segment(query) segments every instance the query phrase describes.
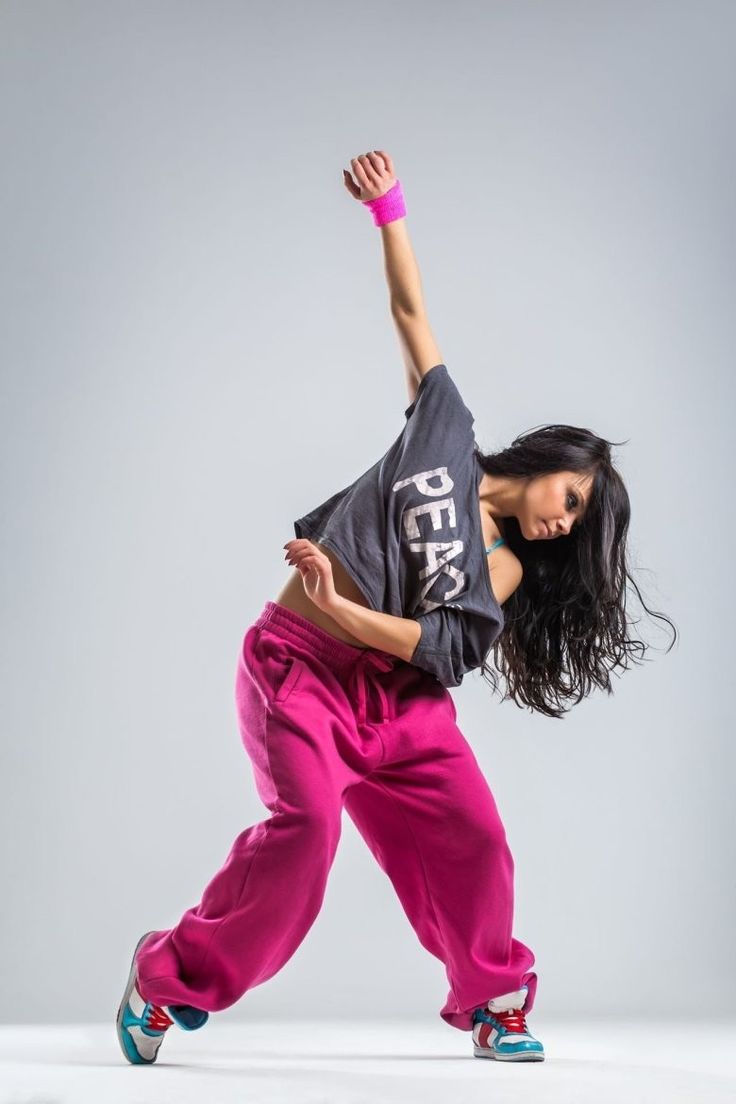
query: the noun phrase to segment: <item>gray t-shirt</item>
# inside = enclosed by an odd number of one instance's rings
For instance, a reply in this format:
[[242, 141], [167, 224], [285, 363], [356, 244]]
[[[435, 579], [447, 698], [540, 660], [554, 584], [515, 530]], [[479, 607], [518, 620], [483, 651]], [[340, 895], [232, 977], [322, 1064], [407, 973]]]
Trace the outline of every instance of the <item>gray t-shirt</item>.
[[493, 595], [481, 524], [479, 485], [484, 472], [474, 451], [473, 418], [444, 364], [435, 365], [422, 377], [414, 400], [405, 412], [406, 423], [399, 437], [376, 463], [345, 488], [293, 523], [296, 536], [324, 544], [337, 555], [374, 610], [417, 620], [423, 632], [410, 661], [433, 674], [445, 687], [460, 685], [466, 672], [480, 667], [504, 626], [503, 611]]

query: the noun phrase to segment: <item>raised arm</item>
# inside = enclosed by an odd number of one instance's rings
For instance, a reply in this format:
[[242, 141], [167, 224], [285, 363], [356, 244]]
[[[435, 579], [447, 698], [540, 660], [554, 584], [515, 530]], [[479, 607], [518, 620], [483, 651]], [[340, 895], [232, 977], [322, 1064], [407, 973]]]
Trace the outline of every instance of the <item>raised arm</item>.
[[[410, 240], [405, 216], [393, 220], [380, 227], [384, 252], [385, 270], [389, 291], [391, 313], [398, 333], [406, 374], [407, 390], [410, 402], [414, 400], [419, 382], [428, 370], [443, 360], [428, 322], [424, 306], [419, 269]], [[345, 170], [345, 183], [352, 196], [362, 202], [383, 195], [395, 185], [396, 181], [392, 160], [384, 150], [378, 150], [352, 159], [351, 164], [357, 184]]]
[[380, 228], [383, 243], [386, 275], [389, 288], [391, 313], [397, 331], [406, 374], [407, 389], [410, 402], [414, 400], [419, 382], [424, 374], [437, 364], [444, 361], [433, 334], [424, 307], [419, 270], [409, 237], [405, 217], [386, 224]]

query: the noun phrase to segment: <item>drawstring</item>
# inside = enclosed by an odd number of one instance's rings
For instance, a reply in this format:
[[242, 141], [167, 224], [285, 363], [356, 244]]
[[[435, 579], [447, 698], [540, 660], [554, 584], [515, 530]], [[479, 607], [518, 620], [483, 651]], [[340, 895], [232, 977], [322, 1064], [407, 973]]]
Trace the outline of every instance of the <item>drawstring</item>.
[[[361, 654], [355, 664], [353, 674], [357, 677], [358, 703], [358, 724], [367, 724], [367, 692], [366, 679], [368, 666], [373, 665], [377, 670], [386, 671], [393, 669], [394, 662], [391, 658], [366, 649]], [[377, 680], [372, 683], [378, 691], [381, 701], [382, 715], [380, 724], [389, 720], [389, 709], [387, 696]]]

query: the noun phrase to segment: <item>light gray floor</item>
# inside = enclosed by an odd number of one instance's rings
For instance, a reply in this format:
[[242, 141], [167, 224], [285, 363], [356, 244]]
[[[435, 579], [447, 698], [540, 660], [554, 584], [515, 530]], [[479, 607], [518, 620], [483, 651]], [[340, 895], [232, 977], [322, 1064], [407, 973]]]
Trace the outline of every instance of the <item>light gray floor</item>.
[[545, 1044], [546, 1061], [511, 1065], [473, 1057], [471, 1035], [441, 1023], [394, 1021], [311, 1022], [294, 1018], [271, 1022], [218, 1023], [213, 1019], [197, 1033], [170, 1028], [154, 1066], [132, 1067], [124, 1059], [118, 1045], [113, 1015], [108, 1025], [0, 1027], [0, 1104], [119, 1104], [187, 1104], [194, 1102], [282, 1104], [392, 1104], [446, 1104], [461, 1082], [464, 1099], [542, 1104], [636, 1104], [736, 1102], [736, 1021], [701, 1021], [695, 1008], [690, 1022], [547, 1020], [535, 1015], [532, 1032]]

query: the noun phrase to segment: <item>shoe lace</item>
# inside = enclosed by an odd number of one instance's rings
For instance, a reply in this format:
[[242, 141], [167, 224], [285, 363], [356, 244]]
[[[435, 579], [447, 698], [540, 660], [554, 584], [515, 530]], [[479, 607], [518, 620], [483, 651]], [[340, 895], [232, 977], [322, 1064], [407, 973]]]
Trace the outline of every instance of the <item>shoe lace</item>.
[[514, 1009], [505, 1011], [492, 1013], [495, 1018], [499, 1020], [506, 1030], [511, 1032], [528, 1033], [525, 1017], [525, 1013], [520, 1009]]
[[169, 1016], [163, 1008], [149, 1002], [145, 1015], [145, 1026], [153, 1030], [165, 1030], [174, 1023], [173, 1019]]

